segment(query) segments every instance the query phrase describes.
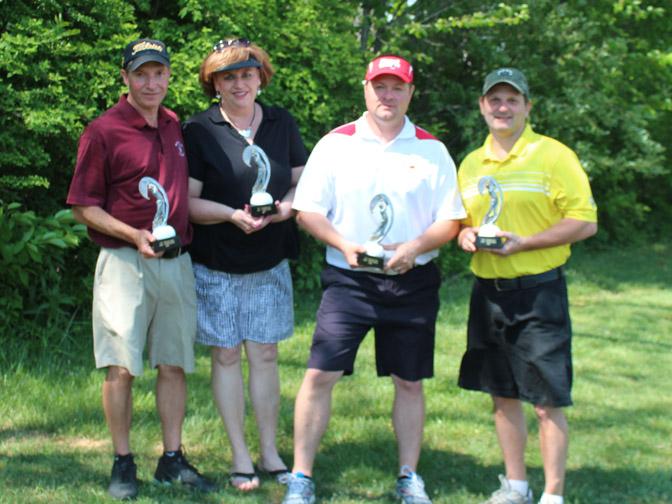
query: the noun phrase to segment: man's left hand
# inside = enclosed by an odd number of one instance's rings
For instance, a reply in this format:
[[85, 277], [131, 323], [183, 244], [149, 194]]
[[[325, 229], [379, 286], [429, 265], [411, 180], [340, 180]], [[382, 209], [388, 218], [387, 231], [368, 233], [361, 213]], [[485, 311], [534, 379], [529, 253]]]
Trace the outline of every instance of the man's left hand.
[[501, 231], [496, 234], [507, 239], [501, 249], [487, 249], [488, 252], [503, 256], [508, 256], [526, 250], [526, 238], [507, 231]]
[[415, 265], [415, 260], [418, 254], [417, 248], [413, 242], [404, 242], [402, 243], [398, 243], [386, 245], [383, 246], [385, 250], [393, 250], [395, 251], [394, 255], [390, 258], [385, 267], [386, 271], [392, 270], [400, 274], [408, 273]]
[[274, 202], [277, 212], [269, 217], [271, 223], [275, 223], [284, 221], [289, 219], [294, 216], [294, 211], [292, 208], [292, 202], [282, 202], [278, 200]]

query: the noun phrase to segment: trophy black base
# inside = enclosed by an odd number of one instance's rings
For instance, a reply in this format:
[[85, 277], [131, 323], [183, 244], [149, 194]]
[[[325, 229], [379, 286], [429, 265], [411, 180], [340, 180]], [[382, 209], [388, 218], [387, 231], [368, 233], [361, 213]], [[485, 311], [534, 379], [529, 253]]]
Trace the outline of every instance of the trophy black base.
[[384, 266], [384, 257], [373, 256], [365, 253], [358, 253], [357, 258], [358, 265], [364, 267], [374, 268], [378, 269], [383, 270]]
[[250, 212], [252, 216], [257, 217], [262, 217], [268, 215], [272, 215], [277, 213], [277, 208], [274, 203], [270, 203], [270, 204], [250, 206]]
[[478, 249], [501, 249], [504, 245], [504, 239], [501, 237], [486, 237], [477, 235], [476, 239], [475, 244]]
[[167, 252], [175, 249], [181, 247], [181, 241], [178, 235], [168, 238], [158, 239], [151, 243], [151, 247], [155, 253]]

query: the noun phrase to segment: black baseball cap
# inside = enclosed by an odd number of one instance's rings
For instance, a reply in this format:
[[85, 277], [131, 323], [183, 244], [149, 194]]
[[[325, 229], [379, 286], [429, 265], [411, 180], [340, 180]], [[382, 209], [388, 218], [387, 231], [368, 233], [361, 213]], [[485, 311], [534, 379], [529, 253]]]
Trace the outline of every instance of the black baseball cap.
[[142, 38], [129, 43], [126, 47], [124, 51], [123, 68], [128, 71], [134, 71], [142, 65], [148, 62], [158, 62], [170, 68], [170, 57], [165, 45], [162, 41], [154, 39]]

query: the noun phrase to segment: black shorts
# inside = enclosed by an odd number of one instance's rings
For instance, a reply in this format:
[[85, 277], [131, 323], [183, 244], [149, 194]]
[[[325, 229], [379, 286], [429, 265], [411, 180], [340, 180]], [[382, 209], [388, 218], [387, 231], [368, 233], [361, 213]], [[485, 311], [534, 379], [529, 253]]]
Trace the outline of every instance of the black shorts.
[[482, 391], [498, 397], [519, 399], [537, 405], [559, 407], [571, 405], [572, 368], [571, 349], [571, 324], [569, 315], [566, 282], [561, 273], [559, 278], [533, 286], [500, 291], [493, 280], [475, 279], [470, 304], [467, 349], [462, 359], [459, 377], [459, 386], [466, 389]]
[[356, 354], [359, 346], [369, 329], [374, 328], [377, 375], [384, 376], [395, 375], [405, 380], [416, 381], [433, 376], [435, 326], [439, 305], [440, 272], [433, 263], [414, 268], [404, 275], [387, 275], [358, 272], [327, 266], [321, 276], [323, 293], [307, 367], [327, 371], [343, 371], [346, 376], [353, 373]]

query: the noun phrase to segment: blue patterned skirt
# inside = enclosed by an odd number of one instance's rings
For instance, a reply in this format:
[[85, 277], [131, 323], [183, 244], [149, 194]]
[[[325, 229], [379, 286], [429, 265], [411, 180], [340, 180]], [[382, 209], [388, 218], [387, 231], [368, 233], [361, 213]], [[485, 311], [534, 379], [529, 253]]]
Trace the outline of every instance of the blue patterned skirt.
[[259, 272], [244, 274], [233, 274], [210, 269], [195, 262], [193, 268], [196, 281], [198, 332], [195, 340], [203, 345], [231, 348], [236, 347], [246, 340], [264, 344], [275, 343], [292, 336], [294, 323], [292, 282], [288, 261], [284, 260], [273, 268]]

